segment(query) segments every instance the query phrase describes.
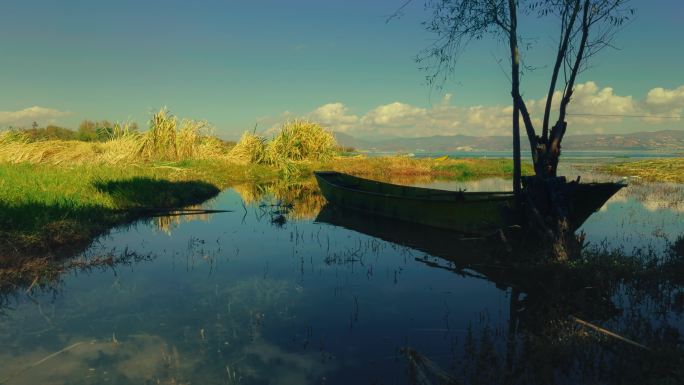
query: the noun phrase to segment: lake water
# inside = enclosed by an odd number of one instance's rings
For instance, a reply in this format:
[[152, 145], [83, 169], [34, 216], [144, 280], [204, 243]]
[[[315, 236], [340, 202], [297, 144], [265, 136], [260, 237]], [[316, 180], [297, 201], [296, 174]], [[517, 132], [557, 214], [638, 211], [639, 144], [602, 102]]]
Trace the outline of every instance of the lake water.
[[[622, 162], [630, 160], [638, 160], [664, 158], [675, 158], [683, 156], [680, 152], [646, 151], [632, 150], [602, 151], [583, 151], [563, 150], [563, 159], [567, 161], [570, 160], [574, 163], [581, 162], [595, 162], [598, 158], [603, 162], [618, 161]], [[419, 152], [413, 153], [415, 157], [419, 158], [430, 157], [438, 157], [446, 155], [455, 158], [511, 158], [511, 150], [506, 151], [465, 151], [443, 152]], [[383, 156], [397, 154], [396, 152], [370, 152], [366, 155], [373, 156]], [[523, 160], [529, 160], [528, 152], [522, 152]]]
[[[111, 255], [117, 263], [85, 270], [74, 267], [48, 286], [15, 289], [4, 296], [0, 316], [0, 384], [406, 384], [468, 383], [473, 384], [530, 383], [675, 383], [682, 347], [684, 297], [680, 280], [652, 284], [645, 278], [584, 284], [585, 275], [550, 279], [529, 272], [521, 277], [498, 266], [478, 264], [479, 251], [488, 248], [474, 241], [451, 239], [356, 217], [315, 220], [324, 202], [311, 181], [298, 185], [242, 185], [225, 191], [202, 207], [233, 210], [222, 214], [159, 218], [112, 230], [76, 259], [87, 261]], [[608, 252], [667, 254], [675, 240], [684, 234], [684, 185], [641, 184], [624, 188], [582, 226], [588, 240]], [[506, 180], [490, 179], [482, 181], [413, 183], [448, 189], [488, 190], [508, 187]], [[582, 324], [573, 316], [652, 349], [647, 350]], [[528, 279], [545, 287], [542, 292], [532, 288]]]

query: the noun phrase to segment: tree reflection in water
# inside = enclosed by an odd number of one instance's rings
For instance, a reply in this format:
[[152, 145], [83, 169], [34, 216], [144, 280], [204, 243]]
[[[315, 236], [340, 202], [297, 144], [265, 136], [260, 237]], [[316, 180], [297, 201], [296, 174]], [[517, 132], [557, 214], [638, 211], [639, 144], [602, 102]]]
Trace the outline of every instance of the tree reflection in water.
[[507, 246], [493, 239], [455, 239], [451, 233], [411, 224], [370, 217], [325, 206], [316, 220], [356, 231], [425, 252], [431, 255], [415, 259], [428, 266], [452, 271], [457, 274], [491, 281], [509, 293], [508, 325], [492, 325], [485, 313], [477, 325], [471, 325], [462, 344], [463, 356], [454, 358], [450, 367], [438, 367], [427, 357], [409, 347], [402, 349], [409, 364], [409, 373], [416, 384], [466, 383], [471, 384], [562, 384], [566, 383], [655, 384], [681, 383], [684, 378], [684, 354], [682, 337], [676, 321], [684, 309], [684, 237], [679, 238], [665, 253], [635, 251], [632, 255], [601, 249], [584, 250], [582, 256], [566, 263], [553, 262], [518, 244], [510, 253]]

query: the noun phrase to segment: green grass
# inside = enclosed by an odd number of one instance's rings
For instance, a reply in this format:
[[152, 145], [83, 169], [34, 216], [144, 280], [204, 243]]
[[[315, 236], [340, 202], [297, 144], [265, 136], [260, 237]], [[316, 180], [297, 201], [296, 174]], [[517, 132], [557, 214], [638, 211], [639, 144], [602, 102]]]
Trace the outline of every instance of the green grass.
[[61, 249], [78, 248], [88, 244], [93, 238], [114, 226], [130, 222], [141, 217], [140, 208], [170, 208], [198, 204], [217, 194], [220, 190], [235, 182], [265, 178], [272, 178], [275, 173], [266, 169], [250, 168], [225, 162], [185, 161], [177, 163], [162, 163], [127, 167], [102, 165], [95, 167], [81, 166], [65, 167], [42, 164], [0, 164], [0, 260], [28, 254], [43, 254]]
[[[458, 163], [439, 165], [435, 165], [434, 169], [452, 178], [459, 179], [466, 179], [476, 177], [512, 177], [513, 171], [513, 164], [512, 160], [506, 159], [479, 159], [475, 160], [462, 161]], [[533, 166], [525, 162], [522, 166], [522, 175], [533, 175]]]

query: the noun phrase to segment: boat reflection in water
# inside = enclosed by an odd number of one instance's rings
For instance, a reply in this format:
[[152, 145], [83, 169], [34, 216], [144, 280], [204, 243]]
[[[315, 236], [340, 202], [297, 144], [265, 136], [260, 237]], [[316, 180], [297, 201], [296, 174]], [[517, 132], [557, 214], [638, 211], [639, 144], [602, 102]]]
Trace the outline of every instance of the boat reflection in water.
[[486, 323], [468, 331], [464, 344], [464, 359], [448, 368], [437, 365], [433, 360], [410, 347], [402, 349], [410, 366], [409, 372], [415, 384], [466, 383], [507, 384], [623, 383], [635, 384], [648, 383], [676, 384], [684, 378], [684, 351], [680, 334], [684, 282], [671, 274], [672, 269], [682, 269], [684, 256], [675, 253], [675, 247], [660, 263], [637, 262], [639, 257], [626, 257], [590, 252], [578, 263], [555, 263], [541, 260], [530, 253], [517, 251], [495, 236], [485, 237], [458, 236], [454, 232], [347, 210], [328, 204], [319, 212], [317, 222], [338, 226], [427, 253], [414, 259], [431, 267], [448, 270], [462, 276], [478, 278], [492, 282], [509, 294], [507, 326], [493, 328]]

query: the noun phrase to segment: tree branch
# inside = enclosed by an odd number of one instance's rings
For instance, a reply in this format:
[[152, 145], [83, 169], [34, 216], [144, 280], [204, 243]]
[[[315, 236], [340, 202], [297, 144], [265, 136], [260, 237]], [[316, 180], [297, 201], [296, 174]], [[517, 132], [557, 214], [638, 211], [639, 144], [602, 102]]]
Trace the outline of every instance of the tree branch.
[[[569, 79], [566, 85], [563, 97], [560, 106], [558, 120], [559, 123], [565, 121], [566, 110], [572, 96], [574, 89], [574, 85], [578, 71], [584, 57], [584, 51], [588, 40], [590, 23], [591, 21], [589, 16], [590, 0], [585, 0], [584, 5], [582, 23], [582, 34], [581, 39]], [[565, 130], [561, 130], [561, 132], [556, 134], [559, 144]], [[559, 127], [558, 123], [555, 127]]]
[[527, 135], [530, 145], [533, 157], [536, 158], [536, 149], [538, 144], [538, 140], [536, 134], [533, 123], [532, 123], [530, 114], [522, 97], [518, 93], [518, 96], [514, 95], [514, 102], [518, 107], [523, 120]]
[[559, 42], [559, 46], [553, 71], [549, 86], [544, 112], [542, 132], [542, 139], [545, 143], [548, 139], [548, 127], [553, 98], [560, 68], [568, 51], [569, 41], [573, 31], [577, 15], [580, 8], [580, 0], [575, 0], [571, 15], [566, 25], [565, 22], [565, 9], [563, 15], [564, 22], [561, 28], [561, 32], [562, 38]]

